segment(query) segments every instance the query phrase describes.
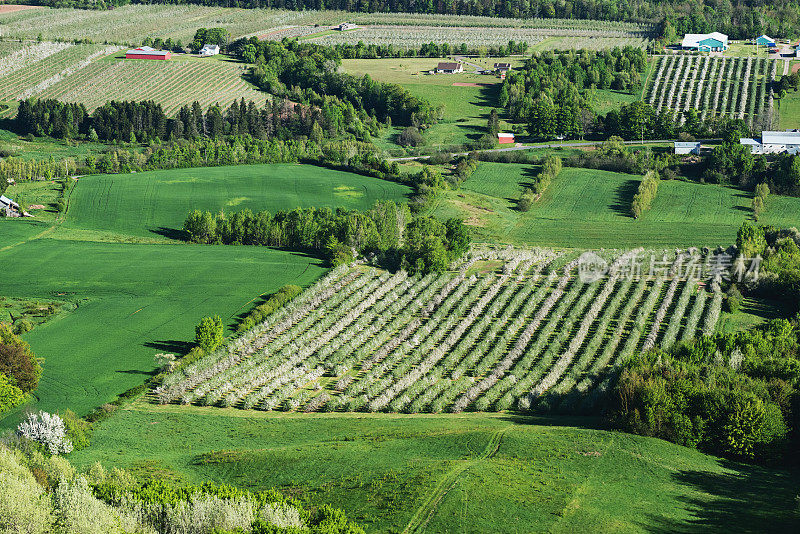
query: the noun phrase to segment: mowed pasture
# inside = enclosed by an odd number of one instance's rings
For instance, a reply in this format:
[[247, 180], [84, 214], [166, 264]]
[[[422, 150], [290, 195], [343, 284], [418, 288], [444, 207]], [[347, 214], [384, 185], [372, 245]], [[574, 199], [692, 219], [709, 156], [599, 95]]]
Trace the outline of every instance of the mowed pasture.
[[[27, 407], [52, 411], [69, 408], [83, 414], [129, 388], [142, 383], [154, 366], [153, 356], [159, 352], [179, 352], [187, 349], [186, 341], [193, 339], [193, 326], [205, 315], [219, 314], [227, 325], [232, 324], [234, 317], [246, 310], [249, 302], [260, 294], [274, 290], [287, 283], [308, 284], [324, 271], [317, 260], [289, 252], [243, 247], [101, 243], [43, 237], [0, 251], [0, 262], [4, 265], [3, 290], [4, 296], [66, 300], [77, 303], [77, 309], [40, 326], [24, 336], [43, 363], [44, 370], [33, 406]], [[6, 415], [2, 424], [16, 424], [20, 410]], [[14, 222], [4, 221], [0, 233]]]
[[[800, 128], [800, 92], [794, 91], [789, 91], [784, 97], [779, 100], [779, 128], [782, 130], [795, 129]], [[800, 67], [800, 62], [794, 65]]]
[[106, 230], [128, 235], [152, 237], [179, 230], [190, 210], [199, 209], [214, 212], [233, 212], [248, 209], [254, 211], [317, 207], [368, 209], [378, 200], [402, 201], [411, 189], [396, 183], [310, 165], [290, 164], [266, 164], [228, 167], [217, 167], [152, 171], [126, 175], [97, 175], [82, 177], [70, 200], [70, 208], [66, 227]]
[[[736, 234], [741, 224], [752, 217], [752, 194], [736, 188], [678, 180], [660, 182], [658, 193], [651, 209], [637, 220], [630, 217], [630, 204], [640, 181], [640, 176], [596, 170], [565, 167], [541, 198], [525, 214], [515, 209], [523, 187], [532, 183], [538, 170], [535, 165], [490, 163], [483, 162], [458, 191], [449, 192], [438, 200], [433, 212], [440, 216], [461, 216], [472, 226], [476, 240], [563, 247], [596, 248], [626, 248], [644, 245], [654, 247], [727, 246], [735, 242]], [[781, 227], [800, 226], [800, 200], [791, 197], [771, 196], [760, 222]]]
[[[49, 98], [84, 104], [90, 111], [112, 100], [152, 100], [162, 105], [167, 114], [172, 115], [182, 106], [198, 101], [203, 107], [218, 103], [225, 108], [234, 100], [255, 101], [260, 107], [270, 97], [243, 79], [245, 65], [232, 59], [221, 56], [202, 58], [191, 56], [175, 55], [170, 61], [126, 60], [123, 51], [91, 62], [65, 76], [57, 77], [64, 65], [35, 64], [28, 69], [37, 73], [28, 75], [23, 71], [20, 76], [26, 78], [14, 87], [22, 96], [33, 87], [38, 98]], [[36, 84], [41, 84], [40, 79], [50, 76], [53, 82], [36, 88]]]
[[71, 454], [70, 461], [85, 468], [100, 460], [104, 465], [126, 467], [137, 473], [155, 472], [193, 482], [211, 480], [256, 490], [277, 487], [314, 505], [329, 503], [342, 508], [370, 532], [456, 532], [526, 532], [761, 531], [766, 524], [772, 532], [791, 532], [796, 524], [796, 472], [735, 464], [657, 439], [595, 429], [591, 418], [539, 418], [484, 414], [437, 415], [264, 413], [201, 407], [157, 406], [136, 402], [96, 427], [91, 447]]
[[[700, 265], [707, 260], [700, 256], [631, 252], [606, 254], [610, 274], [589, 282], [579, 276], [579, 256], [545, 249], [490, 250], [474, 249], [454, 273], [412, 277], [402, 271], [393, 274], [374, 268], [337, 268], [282, 310], [221, 349], [167, 376], [155, 391], [159, 402], [292, 411], [442, 412], [523, 410], [543, 412], [592, 413], [603, 403], [621, 362], [639, 352], [714, 333], [721, 313], [722, 292], [710, 292], [685, 270], [693, 261]], [[653, 257], [662, 261], [659, 271], [636, 273], [631, 264], [649, 266]]]
[[[83, 178], [73, 187], [65, 222], [44, 223], [10, 218], [0, 222], [0, 264], [4, 265], [2, 295], [8, 297], [76, 302], [78, 308], [24, 335], [37, 355], [44, 359], [44, 372], [33, 408], [52, 410], [70, 408], [82, 414], [141, 382], [154, 368], [153, 356], [159, 352], [184, 352], [194, 334], [193, 328], [202, 316], [219, 314], [228, 328], [234, 325], [236, 316], [249, 310], [258, 297], [287, 284], [309, 285], [326, 271], [317, 258], [261, 247], [200, 246], [169, 242], [150, 229], [179, 228], [189, 209], [238, 209], [244, 206], [261, 209], [293, 209], [303, 196], [302, 205], [364, 207], [377, 198], [401, 199], [407, 190], [402, 186], [354, 175], [305, 166], [263, 165], [228, 168], [198, 169]], [[17, 411], [4, 417], [2, 426], [15, 425], [21, 412]], [[158, 195], [148, 194], [147, 188], [158, 191]]]

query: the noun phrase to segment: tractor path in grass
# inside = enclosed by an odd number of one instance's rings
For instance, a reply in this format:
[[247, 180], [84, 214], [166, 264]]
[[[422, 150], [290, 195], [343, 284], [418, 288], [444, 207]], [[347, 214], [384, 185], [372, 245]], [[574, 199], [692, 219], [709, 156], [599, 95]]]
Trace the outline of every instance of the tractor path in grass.
[[438, 506], [450, 490], [454, 488], [459, 481], [463, 473], [483, 460], [490, 459], [498, 451], [503, 434], [513, 425], [508, 426], [492, 434], [488, 443], [480, 455], [472, 460], [464, 460], [459, 462], [450, 469], [439, 482], [431, 495], [415, 513], [411, 520], [402, 533], [407, 534], [425, 531], [426, 527], [436, 512]]

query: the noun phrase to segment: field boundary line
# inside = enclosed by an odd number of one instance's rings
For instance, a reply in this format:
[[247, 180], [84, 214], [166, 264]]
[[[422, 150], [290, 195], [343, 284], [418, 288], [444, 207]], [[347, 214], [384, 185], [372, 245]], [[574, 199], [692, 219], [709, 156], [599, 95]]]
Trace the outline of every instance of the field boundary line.
[[498, 451], [503, 435], [511, 427], [509, 426], [497, 431], [491, 435], [488, 443], [480, 455], [470, 460], [457, 460], [458, 463], [447, 472], [436, 486], [432, 494], [416, 511], [402, 533], [409, 534], [416, 532], [423, 532], [434, 515], [439, 504], [449, 492], [458, 483], [460, 475], [480, 461], [491, 458]]

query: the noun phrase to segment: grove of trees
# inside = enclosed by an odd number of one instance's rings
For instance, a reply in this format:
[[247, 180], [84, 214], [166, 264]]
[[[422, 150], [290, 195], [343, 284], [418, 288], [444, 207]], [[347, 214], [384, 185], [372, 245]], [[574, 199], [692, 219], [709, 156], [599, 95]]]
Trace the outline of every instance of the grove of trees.
[[339, 208], [335, 210], [328, 208], [299, 208], [272, 213], [265, 211], [254, 213], [248, 210], [230, 214], [193, 211], [186, 218], [183, 227], [190, 241], [198, 243], [214, 243], [270, 246], [311, 252], [323, 256], [333, 267], [349, 262], [357, 256], [376, 255], [379, 261], [389, 267], [403, 267], [413, 272], [444, 271], [451, 261], [465, 253], [470, 243], [469, 234], [460, 219], [451, 219], [443, 223], [431, 217], [413, 217], [406, 205], [388, 201], [376, 203], [370, 210], [362, 211]]

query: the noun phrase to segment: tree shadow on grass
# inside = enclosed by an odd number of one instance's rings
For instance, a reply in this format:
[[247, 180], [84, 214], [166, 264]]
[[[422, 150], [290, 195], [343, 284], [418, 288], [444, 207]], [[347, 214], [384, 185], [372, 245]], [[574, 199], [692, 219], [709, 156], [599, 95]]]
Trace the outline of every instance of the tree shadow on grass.
[[135, 374], [149, 376], [153, 376], [159, 372], [156, 370], [148, 371], [144, 370], [132, 369], [130, 370], [119, 370], [115, 371], [118, 373], [129, 374]]
[[[502, 84], [498, 83], [492, 83], [494, 84], [481, 85], [480, 88], [478, 101], [470, 102], [474, 105], [484, 107], [499, 107], [499, 95]], [[488, 112], [485, 115], [488, 120]]]
[[170, 239], [184, 241], [188, 241], [188, 233], [181, 229], [170, 228], [164, 227], [160, 227], [156, 229], [151, 229], [150, 232]]
[[194, 343], [180, 340], [157, 340], [144, 343], [144, 346], [150, 348], [171, 353], [184, 354], [188, 353], [194, 345]]
[[533, 425], [563, 427], [575, 427], [587, 429], [605, 430], [611, 429], [606, 420], [601, 417], [593, 416], [553, 415], [532, 415], [521, 412], [507, 412], [501, 419], [508, 422], [519, 425]]
[[637, 191], [640, 183], [638, 180], [626, 180], [619, 186], [615, 192], [615, 197], [614, 202], [610, 207], [616, 214], [627, 217], [631, 217], [631, 206], [633, 198]]
[[797, 481], [800, 474], [796, 470], [784, 471], [720, 460], [721, 465], [731, 471], [726, 473], [711, 473], [703, 471], [689, 470], [677, 471], [672, 479], [692, 492], [681, 498], [692, 518], [686, 521], [673, 521], [660, 517], [650, 516], [651, 524], [644, 526], [648, 531], [661, 533], [674, 532], [735, 532], [739, 533], [784, 532], [800, 532], [800, 515], [797, 503]]

